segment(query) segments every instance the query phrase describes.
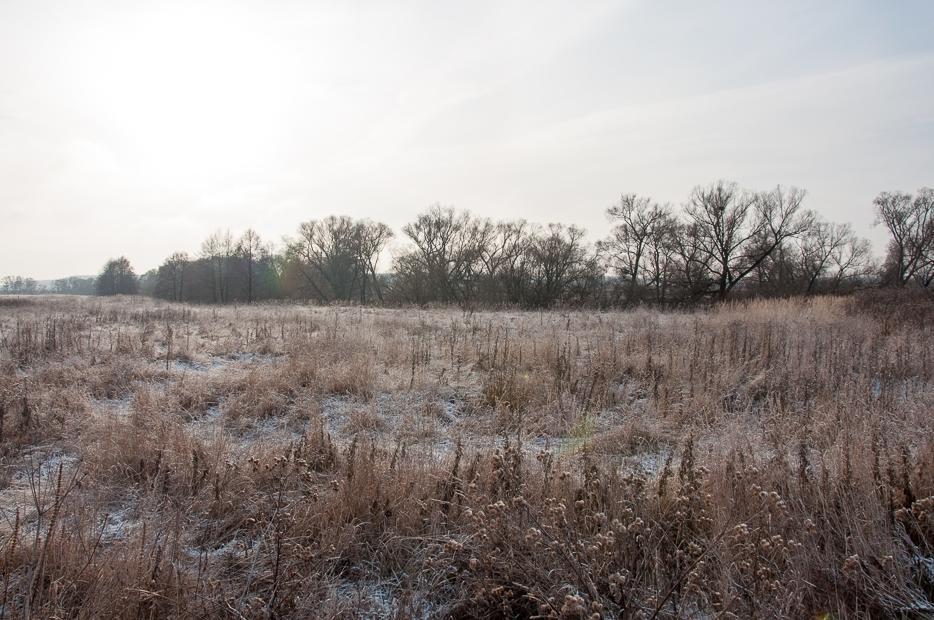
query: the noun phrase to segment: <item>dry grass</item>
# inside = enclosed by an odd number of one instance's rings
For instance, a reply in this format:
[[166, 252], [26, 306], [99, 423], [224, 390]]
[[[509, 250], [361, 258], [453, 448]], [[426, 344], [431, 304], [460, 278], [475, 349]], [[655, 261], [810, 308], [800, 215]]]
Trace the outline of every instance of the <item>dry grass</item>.
[[2, 615], [10, 617], [513, 617], [791, 617], [930, 616], [934, 611], [934, 348], [924, 300], [914, 300], [904, 321], [885, 313], [882, 299], [759, 301], [694, 313], [466, 312], [282, 306], [199, 308], [136, 299], [108, 300], [45, 297], [0, 307], [0, 567]]

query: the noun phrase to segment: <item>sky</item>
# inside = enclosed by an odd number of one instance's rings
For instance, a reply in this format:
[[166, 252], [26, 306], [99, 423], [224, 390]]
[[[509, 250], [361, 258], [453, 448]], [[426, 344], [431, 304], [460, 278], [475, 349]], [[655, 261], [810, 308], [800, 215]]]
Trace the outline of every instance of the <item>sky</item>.
[[882, 252], [886, 233], [874, 223], [872, 200], [882, 190], [913, 191], [934, 182], [934, 1], [721, 1], [496, 1], [188, 2], [0, 0], [0, 272], [44, 279], [97, 272], [108, 258], [126, 254], [140, 273], [157, 266], [174, 250], [194, 252], [215, 228], [254, 229], [272, 243], [294, 233], [300, 222], [335, 214], [383, 221], [397, 230], [431, 204], [440, 203], [496, 219], [573, 223], [586, 228], [592, 240], [608, 233], [605, 209], [630, 191], [680, 206], [693, 188], [723, 178], [758, 191], [789, 184], [808, 189], [805, 205], [833, 221], [849, 221]]

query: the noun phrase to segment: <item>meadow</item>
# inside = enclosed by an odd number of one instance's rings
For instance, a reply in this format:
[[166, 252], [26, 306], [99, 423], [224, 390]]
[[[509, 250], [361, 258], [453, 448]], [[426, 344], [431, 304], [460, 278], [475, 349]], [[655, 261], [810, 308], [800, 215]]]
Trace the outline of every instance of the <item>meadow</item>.
[[198, 306], [144, 299], [49, 296], [0, 298], [0, 617], [80, 617], [563, 618], [930, 617], [934, 610], [934, 317], [930, 301], [899, 301], [876, 295], [734, 302], [691, 311], [483, 311], [282, 305]]

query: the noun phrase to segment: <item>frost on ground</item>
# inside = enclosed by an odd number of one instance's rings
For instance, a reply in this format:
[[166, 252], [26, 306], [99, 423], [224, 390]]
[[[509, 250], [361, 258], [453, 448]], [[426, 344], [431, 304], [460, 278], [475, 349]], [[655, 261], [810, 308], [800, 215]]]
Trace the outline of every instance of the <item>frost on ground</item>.
[[49, 509], [59, 495], [74, 482], [74, 476], [79, 465], [77, 457], [59, 451], [51, 447], [37, 447], [27, 452], [19, 465], [7, 469], [8, 482], [0, 492], [0, 527], [9, 532], [18, 524], [20, 528], [33, 529], [40, 525], [39, 520]]
[[[880, 322], [843, 299], [787, 300], [724, 306], [698, 313], [608, 312], [482, 312], [271, 306], [214, 309], [134, 300], [39, 299], [34, 305], [0, 309], [0, 575], [8, 583], [7, 614], [53, 617], [594, 617], [835, 617], [924, 615], [931, 607], [934, 494], [934, 350], [929, 323]], [[34, 333], [28, 344], [10, 338]]]

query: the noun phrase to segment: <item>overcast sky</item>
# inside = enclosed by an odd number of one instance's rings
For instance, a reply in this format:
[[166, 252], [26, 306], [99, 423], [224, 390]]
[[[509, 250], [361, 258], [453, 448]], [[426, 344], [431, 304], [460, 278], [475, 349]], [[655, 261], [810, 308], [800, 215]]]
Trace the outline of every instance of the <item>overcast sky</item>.
[[880, 191], [934, 185], [934, 1], [821, 1], [438, 2], [111, 2], [0, 1], [0, 273], [46, 278], [96, 273], [108, 257], [126, 254], [141, 273], [175, 250], [194, 252], [213, 229], [253, 227], [273, 242], [294, 231], [300, 222], [334, 213], [382, 220], [397, 229], [431, 203], [440, 202], [490, 217], [578, 223], [597, 238], [608, 228], [603, 211], [625, 191], [679, 204], [695, 185], [726, 177], [754, 190], [793, 184], [808, 189], [807, 205], [833, 220], [850, 221], [881, 250], [884, 232], [873, 225], [872, 198]]

